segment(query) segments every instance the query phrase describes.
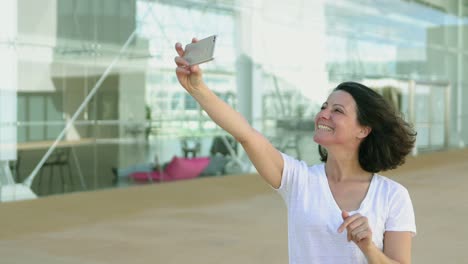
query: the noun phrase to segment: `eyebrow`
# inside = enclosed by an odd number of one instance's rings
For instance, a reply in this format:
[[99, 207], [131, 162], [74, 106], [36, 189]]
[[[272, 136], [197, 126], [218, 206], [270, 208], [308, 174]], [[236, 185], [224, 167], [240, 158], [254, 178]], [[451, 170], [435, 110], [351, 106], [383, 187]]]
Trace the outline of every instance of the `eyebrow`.
[[[343, 109], [346, 113], [346, 109], [347, 110], [345, 106], [341, 104], [334, 104], [331, 106], [338, 106], [342, 108], [343, 108]], [[328, 107], [329, 103], [327, 102], [325, 102], [321, 105], [327, 105]]]
[[333, 106], [339, 106], [345, 109], [347, 109], [343, 106], [345, 105], [339, 104], [333, 104]]
[[[334, 104], [331, 106], [339, 106], [345, 109], [347, 108], [343, 105], [341, 104]], [[327, 102], [325, 102], [321, 105], [329, 105], [329, 103]]]

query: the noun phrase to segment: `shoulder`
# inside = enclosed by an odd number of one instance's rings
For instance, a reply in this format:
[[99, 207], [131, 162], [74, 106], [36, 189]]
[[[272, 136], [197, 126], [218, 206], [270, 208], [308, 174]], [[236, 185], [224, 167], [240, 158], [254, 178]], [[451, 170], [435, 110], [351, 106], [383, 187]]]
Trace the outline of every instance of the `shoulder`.
[[319, 175], [324, 174], [325, 172], [325, 168], [324, 163], [318, 163], [320, 164], [315, 164], [311, 166], [308, 167], [309, 169], [310, 174]]
[[382, 208], [385, 208], [385, 212], [381, 214], [385, 216], [385, 231], [409, 231], [414, 235], [416, 232], [415, 218], [414, 211], [410, 195], [407, 189], [401, 184], [391, 179], [379, 175], [380, 187], [379, 193], [382, 203], [383, 201]]
[[320, 175], [324, 174], [324, 164], [318, 164], [310, 166], [304, 161], [295, 158], [283, 153], [281, 153], [284, 163], [282, 174], [281, 184], [277, 190], [288, 203], [300, 196], [308, 192], [308, 190], [317, 186], [321, 178]]
[[[305, 161], [295, 158], [284, 153], [281, 153], [284, 163], [284, 170], [287, 171], [300, 171], [302, 175], [307, 174], [320, 174], [324, 172], [324, 164], [322, 163], [315, 164], [311, 165], [308, 165]], [[306, 172], [308, 173], [303, 173]]]
[[384, 190], [388, 190], [388, 191], [393, 193], [396, 192], [406, 192], [408, 191], [405, 186], [404, 186], [398, 182], [389, 178], [388, 177], [377, 174], [373, 175], [376, 179], [377, 184], [380, 189], [381, 187], [381, 191]]
[[411, 203], [410, 195], [408, 189], [400, 183], [396, 181], [381, 175], [375, 174], [374, 177], [376, 177], [376, 192], [383, 202], [389, 206], [395, 206], [395, 204], [404, 203]]

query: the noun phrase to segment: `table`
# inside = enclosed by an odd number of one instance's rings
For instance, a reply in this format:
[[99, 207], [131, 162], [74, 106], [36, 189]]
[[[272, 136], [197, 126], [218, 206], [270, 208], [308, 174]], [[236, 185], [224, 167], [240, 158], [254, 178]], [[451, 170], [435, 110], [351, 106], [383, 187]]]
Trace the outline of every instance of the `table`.
[[[84, 181], [83, 175], [81, 171], [81, 167], [79, 161], [73, 147], [91, 145], [95, 143], [97, 139], [91, 138], [82, 138], [84, 139], [71, 140], [67, 140], [61, 141], [56, 145], [56, 149], [65, 148], [69, 148], [75, 163], [77, 166], [77, 171], [79, 176], [82, 189], [86, 189], [86, 185]], [[17, 143], [16, 148], [18, 152], [18, 156], [15, 168], [16, 180], [17, 181], [19, 180], [18, 173], [19, 165], [21, 157], [21, 152], [37, 150], [46, 149], [50, 148], [55, 141], [33, 141], [31, 142], [25, 142]]]

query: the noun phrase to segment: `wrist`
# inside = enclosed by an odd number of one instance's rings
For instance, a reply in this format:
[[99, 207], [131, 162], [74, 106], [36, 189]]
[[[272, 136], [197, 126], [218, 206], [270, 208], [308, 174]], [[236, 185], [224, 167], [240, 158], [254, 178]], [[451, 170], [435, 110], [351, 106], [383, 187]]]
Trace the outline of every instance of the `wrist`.
[[381, 251], [380, 250], [372, 241], [370, 243], [362, 247], [361, 248], [361, 252], [362, 250], [363, 254], [367, 256], [372, 255], [377, 251]]
[[213, 91], [212, 91], [203, 83], [199, 86], [191, 90], [190, 95], [197, 101], [201, 104], [203, 105], [203, 102], [215, 95]]
[[195, 92], [196, 91], [201, 90], [206, 87], [205, 83], [204, 83], [202, 78], [194, 78], [190, 80], [189, 84], [190, 90]]

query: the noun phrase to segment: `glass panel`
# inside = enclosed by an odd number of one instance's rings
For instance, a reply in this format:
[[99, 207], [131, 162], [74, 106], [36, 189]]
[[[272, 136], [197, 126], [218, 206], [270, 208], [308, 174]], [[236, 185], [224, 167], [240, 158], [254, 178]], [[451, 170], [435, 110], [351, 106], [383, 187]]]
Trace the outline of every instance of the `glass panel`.
[[[214, 34], [219, 35], [214, 60], [202, 66], [206, 83], [215, 93], [243, 114], [279, 148], [311, 163], [318, 161], [316, 144], [311, 140], [314, 127], [314, 117], [332, 89], [340, 82], [352, 80], [362, 82], [377, 90], [385, 87], [397, 90], [399, 109], [418, 131], [418, 145], [422, 150], [445, 146], [445, 122], [450, 121], [450, 146], [460, 146], [468, 142], [467, 113], [463, 103], [468, 100], [466, 89], [467, 49], [468, 38], [466, 13], [459, 17], [458, 6], [444, 1], [362, 1], [260, 1], [193, 1], [189, 7], [184, 1], [108, 0], [54, 0], [46, 1], [22, 0], [15, 9], [7, 3], [0, 4], [5, 13], [1, 19], [0, 50], [4, 63], [0, 65], [6, 77], [1, 89], [15, 87], [16, 93], [15, 116], [3, 110], [0, 129], [5, 132], [16, 126], [17, 158], [21, 160], [16, 181], [29, 183], [33, 191], [40, 196], [59, 193], [122, 186], [116, 183], [129, 176], [127, 168], [144, 168], [135, 165], [166, 165], [174, 158], [195, 152], [199, 156], [210, 156], [224, 133], [180, 86], [174, 73], [174, 42], [188, 44], [193, 36], [201, 38]], [[50, 166], [63, 154], [74, 181], [63, 184], [54, 179], [52, 189], [38, 183], [52, 177]], [[245, 155], [239, 152], [239, 157], [227, 157], [229, 165], [216, 175], [245, 172], [236, 167], [237, 158], [248, 166]], [[66, 126], [67, 131], [46, 162], [41, 160]], [[449, 84], [451, 98], [445, 98], [445, 88]], [[414, 83], [414, 105], [411, 100], [411, 84]], [[53, 163], [41, 169], [40, 162]], [[66, 125], [75, 116], [75, 122]], [[447, 103], [451, 112], [446, 114]]]
[[439, 149], [444, 147], [444, 134], [445, 136], [444, 125], [442, 124], [432, 124], [430, 134], [431, 138], [430, 139], [431, 148], [435, 149]]
[[433, 87], [431, 90], [431, 105], [430, 112], [431, 110], [432, 123], [441, 125], [444, 123], [445, 119], [445, 110], [446, 104], [445, 99], [445, 87]]
[[426, 150], [430, 148], [430, 129], [426, 126], [420, 125], [416, 125], [415, 127], [418, 133], [417, 137], [417, 141], [416, 143], [418, 148], [424, 150]]

